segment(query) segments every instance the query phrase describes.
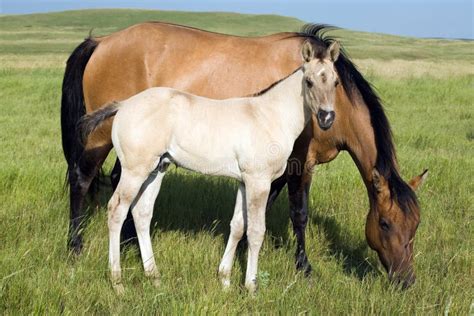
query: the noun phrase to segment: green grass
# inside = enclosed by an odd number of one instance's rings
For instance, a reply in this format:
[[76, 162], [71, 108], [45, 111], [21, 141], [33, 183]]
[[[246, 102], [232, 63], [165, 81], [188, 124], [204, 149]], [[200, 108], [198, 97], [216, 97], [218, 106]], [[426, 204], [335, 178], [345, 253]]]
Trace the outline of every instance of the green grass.
[[[0, 254], [0, 314], [65, 314], [242, 313], [380, 314], [439, 314], [449, 310], [453, 315], [473, 313], [474, 283], [473, 239], [474, 145], [474, 76], [453, 72], [441, 79], [429, 76], [396, 78], [372, 72], [365, 73], [382, 97], [394, 131], [402, 173], [407, 179], [429, 167], [430, 175], [418, 194], [422, 208], [422, 220], [415, 243], [417, 283], [404, 293], [390, 286], [375, 254], [366, 245], [364, 231], [368, 202], [364, 186], [348, 154], [344, 153], [332, 163], [317, 167], [310, 197], [310, 215], [307, 233], [307, 251], [315, 271], [309, 280], [295, 273], [293, 258], [295, 243], [288, 214], [286, 192], [281, 195], [273, 209], [267, 215], [267, 233], [260, 259], [260, 292], [252, 299], [242, 287], [246, 256], [243, 246], [234, 266], [231, 291], [222, 292], [216, 273], [228, 233], [237, 183], [228, 179], [203, 177], [173, 169], [165, 179], [155, 210], [153, 247], [162, 278], [162, 287], [157, 289], [144, 277], [137, 249], [130, 247], [122, 255], [126, 296], [115, 296], [108, 280], [107, 257], [107, 230], [105, 207], [92, 211], [83, 254], [76, 261], [69, 257], [66, 248], [68, 213], [67, 191], [63, 190], [65, 165], [60, 143], [59, 110], [63, 64], [55, 59], [45, 66], [29, 65], [30, 60], [41, 62], [51, 54], [66, 55], [93, 26], [97, 33], [103, 34], [143, 20], [161, 19], [228, 33], [253, 35], [297, 28], [303, 23], [295, 19], [273, 16], [121, 10], [105, 11], [80, 11], [39, 15], [0, 17], [0, 58], [16, 56], [15, 63], [0, 64]], [[414, 61], [420, 59], [457, 66], [452, 56], [472, 64], [473, 42], [421, 40], [374, 34], [339, 31], [351, 55], [361, 59], [413, 59], [404, 53], [416, 45]], [[101, 197], [104, 205], [111, 193], [106, 187]], [[29, 55], [28, 63], [17, 67]]]

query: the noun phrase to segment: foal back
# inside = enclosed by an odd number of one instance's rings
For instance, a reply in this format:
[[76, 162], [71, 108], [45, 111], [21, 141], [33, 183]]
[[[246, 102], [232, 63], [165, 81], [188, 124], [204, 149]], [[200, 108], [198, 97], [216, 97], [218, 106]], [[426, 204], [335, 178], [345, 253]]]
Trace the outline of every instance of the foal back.
[[[265, 96], [219, 100], [211, 99], [164, 87], [155, 87], [142, 92], [128, 99], [115, 104], [121, 109], [115, 117], [111, 135], [118, 156], [124, 168], [132, 168], [146, 161], [157, 163], [156, 157], [166, 156], [181, 167], [200, 172], [204, 174], [227, 176], [240, 179], [243, 165], [252, 165], [260, 160], [264, 169], [276, 159], [286, 161], [292, 147], [292, 141], [285, 138], [291, 137], [291, 133], [287, 133], [285, 128], [277, 126], [283, 122], [281, 106], [277, 101]], [[267, 149], [268, 144], [278, 144], [279, 148], [284, 144], [288, 144], [288, 152], [278, 152], [281, 156], [269, 153]], [[293, 115], [297, 115], [302, 111], [296, 108]], [[146, 167], [155, 169], [155, 165]], [[289, 93], [285, 90], [285, 97]], [[281, 173], [280, 167], [277, 173]]]

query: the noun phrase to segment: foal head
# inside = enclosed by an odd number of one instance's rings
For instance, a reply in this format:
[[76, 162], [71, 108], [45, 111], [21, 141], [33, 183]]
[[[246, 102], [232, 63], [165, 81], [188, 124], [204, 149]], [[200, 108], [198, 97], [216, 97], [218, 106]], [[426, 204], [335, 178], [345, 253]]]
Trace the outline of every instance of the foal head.
[[396, 284], [401, 284], [404, 289], [408, 287], [415, 282], [415, 275], [413, 267], [413, 242], [416, 231], [420, 222], [420, 210], [414, 192], [423, 182], [427, 176], [427, 169], [420, 175], [414, 178], [407, 184], [397, 175], [394, 180], [388, 180], [374, 168], [372, 175], [372, 188], [371, 209], [367, 217], [366, 230], [366, 236], [369, 246], [376, 251], [384, 267], [387, 271], [390, 280]]
[[336, 95], [336, 88], [339, 83], [338, 75], [335, 69], [334, 64], [339, 57], [340, 47], [338, 42], [334, 41], [328, 48], [320, 46], [313, 46], [309, 41], [305, 41], [302, 47], [302, 56], [304, 61], [303, 68], [304, 75], [303, 90], [305, 101], [316, 115], [320, 128], [327, 131], [332, 125], [335, 119], [334, 107]]

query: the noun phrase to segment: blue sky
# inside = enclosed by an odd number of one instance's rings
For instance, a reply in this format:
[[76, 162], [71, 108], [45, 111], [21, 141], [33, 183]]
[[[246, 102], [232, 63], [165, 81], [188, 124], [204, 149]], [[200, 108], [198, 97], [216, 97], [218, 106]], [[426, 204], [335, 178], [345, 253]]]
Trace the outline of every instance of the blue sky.
[[473, 13], [473, 0], [363, 0], [359, 1], [349, 0], [321, 0], [317, 1], [301, 0], [286, 1], [278, 0], [244, 0], [240, 1], [210, 0], [167, 0], [161, 1], [139, 0], [134, 1], [90, 0], [48, 0], [44, 1], [24, 0], [1, 0], [1, 14], [19, 14], [92, 8], [134, 8], [193, 11], [226, 11], [261, 14], [277, 14], [296, 17], [308, 22], [322, 22], [356, 30], [422, 37], [469, 38], [474, 40]]

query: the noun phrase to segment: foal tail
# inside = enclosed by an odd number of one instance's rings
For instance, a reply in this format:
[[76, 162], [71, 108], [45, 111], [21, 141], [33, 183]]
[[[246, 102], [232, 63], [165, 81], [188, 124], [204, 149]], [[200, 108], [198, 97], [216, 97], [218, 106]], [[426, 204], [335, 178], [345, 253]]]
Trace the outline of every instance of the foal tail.
[[85, 144], [87, 137], [99, 127], [108, 119], [116, 115], [120, 107], [121, 103], [115, 101], [89, 114], [85, 115], [79, 120], [78, 127], [78, 131], [81, 135], [82, 143]]

